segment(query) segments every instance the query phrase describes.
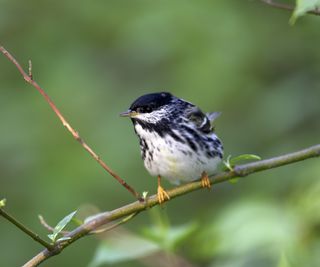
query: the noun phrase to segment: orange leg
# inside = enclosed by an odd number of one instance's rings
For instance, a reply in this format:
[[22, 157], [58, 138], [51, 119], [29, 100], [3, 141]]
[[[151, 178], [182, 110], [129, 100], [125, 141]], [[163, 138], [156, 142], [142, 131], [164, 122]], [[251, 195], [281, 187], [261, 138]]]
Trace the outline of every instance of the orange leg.
[[209, 190], [211, 187], [210, 181], [208, 175], [205, 171], [203, 173], [202, 171], [201, 178], [201, 183], [202, 187], [205, 187], [203, 188], [207, 187]]
[[163, 188], [161, 185], [161, 177], [159, 174], [158, 179], [158, 187], [157, 192], [158, 200], [160, 204], [164, 202], [167, 198], [168, 201], [170, 198], [168, 194]]

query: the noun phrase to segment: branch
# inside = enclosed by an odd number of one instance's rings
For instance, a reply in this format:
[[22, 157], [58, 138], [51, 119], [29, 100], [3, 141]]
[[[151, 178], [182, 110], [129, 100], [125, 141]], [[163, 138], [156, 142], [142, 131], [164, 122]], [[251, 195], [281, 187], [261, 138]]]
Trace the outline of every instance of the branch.
[[0, 208], [0, 215], [16, 226], [18, 228], [36, 241], [45, 247], [50, 251], [54, 249], [54, 246], [44, 240], [31, 230], [29, 229], [16, 219], [11, 215], [6, 212], [3, 208]]
[[[58, 242], [54, 245], [54, 249], [52, 250], [45, 249], [29, 261], [22, 267], [30, 267], [37, 266], [44, 261], [53, 256], [59, 253], [75, 241], [93, 232], [100, 227], [110, 222], [132, 214], [136, 214], [159, 204], [158, 200], [156, 195], [153, 195], [144, 202], [137, 201], [109, 212], [101, 213], [93, 217], [93, 219], [70, 232], [66, 237], [71, 238], [62, 242]], [[272, 158], [264, 160], [241, 165], [235, 166], [233, 171], [220, 173], [211, 177], [210, 182], [212, 184], [217, 184], [238, 177], [244, 177], [253, 173], [279, 167], [281, 166], [290, 164], [307, 159], [320, 156], [320, 144], [295, 152]], [[175, 198], [202, 188], [201, 182], [197, 181], [183, 185], [167, 191], [171, 199]]]
[[[275, 2], [272, 0], [262, 0], [260, 1], [266, 4], [275, 8], [283, 9], [284, 10], [293, 11], [295, 8], [295, 6], [287, 4]], [[305, 13], [316, 15], [320, 15], [320, 11], [319, 8], [316, 8], [316, 9], [308, 11]]]
[[29, 59], [29, 65], [28, 72], [29, 74], [26, 73], [18, 62], [4, 47], [0, 46], [0, 52], [4, 54], [16, 67], [23, 77], [26, 82], [30, 84], [43, 96], [45, 100], [50, 106], [64, 126], [81, 145], [99, 164], [123, 186], [138, 199], [141, 199], [138, 193], [121, 178], [90, 148], [80, 136], [79, 134], [70, 124], [64, 117], [60, 111], [54, 103], [37, 82], [33, 80], [32, 73], [32, 64]]
[[[131, 219], [140, 212], [159, 204], [157, 196], [153, 195], [143, 202], [137, 201], [109, 212], [100, 213], [92, 217], [87, 222], [65, 235], [65, 238], [52, 245], [43, 240], [11, 216], [6, 213], [3, 209], [0, 209], [0, 214], [42, 245], [46, 247], [45, 249], [25, 264], [24, 267], [31, 267], [36, 266], [53, 256], [58, 254], [71, 244], [84, 236], [101, 231], [101, 226], [124, 217], [121, 221], [109, 227], [102, 230], [108, 230]], [[278, 167], [300, 161], [320, 155], [320, 144], [319, 144], [300, 151], [252, 163], [235, 166], [233, 170], [228, 172], [223, 172], [213, 176], [210, 180], [210, 184], [217, 184], [238, 177], [244, 177], [253, 173]], [[28, 75], [11, 54], [0, 45], [0, 50], [16, 67], [22, 75], [25, 80], [40, 92], [56, 114], [62, 123], [74, 137], [89, 153], [100, 165], [137, 198], [139, 197], [138, 193], [132, 188], [105, 164], [81, 138], [76, 130], [72, 128], [50, 98], [38, 84], [32, 79], [32, 65], [30, 60]], [[171, 199], [175, 198], [202, 188], [201, 182], [191, 182], [167, 191]]]

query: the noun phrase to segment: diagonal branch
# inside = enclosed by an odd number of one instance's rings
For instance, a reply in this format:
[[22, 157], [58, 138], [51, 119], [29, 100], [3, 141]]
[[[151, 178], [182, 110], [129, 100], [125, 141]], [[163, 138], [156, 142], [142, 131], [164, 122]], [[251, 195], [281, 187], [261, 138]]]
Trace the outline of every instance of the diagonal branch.
[[36, 241], [45, 247], [50, 251], [55, 248], [54, 247], [52, 244], [51, 244], [42, 239], [41, 237], [28, 228], [7, 212], [2, 208], [0, 208], [0, 215], [16, 226], [18, 228]]
[[[59, 253], [71, 244], [81, 238], [93, 232], [97, 229], [106, 224], [113, 221], [129, 215], [138, 213], [154, 206], [159, 205], [159, 204], [156, 194], [147, 199], [144, 203], [137, 201], [109, 212], [101, 213], [93, 217], [93, 219], [73, 230], [66, 236], [71, 238], [61, 242], [57, 242], [52, 250], [45, 249], [29, 261], [22, 267], [30, 267], [37, 266], [44, 261], [53, 256]], [[286, 165], [311, 158], [320, 156], [320, 144], [295, 152], [279, 156], [264, 160], [241, 165], [235, 166], [233, 171], [220, 173], [211, 177], [210, 182], [212, 184], [217, 184], [238, 177], [244, 177], [256, 172], [258, 172]], [[175, 198], [202, 188], [201, 182], [197, 181], [183, 185], [167, 191], [171, 199]]]
[[26, 82], [30, 84], [43, 96], [45, 100], [50, 106], [64, 126], [89, 154], [111, 175], [122, 185], [131, 193], [137, 198], [140, 199], [139, 194], [107, 165], [94, 151], [90, 148], [80, 136], [79, 134], [70, 124], [65, 118], [48, 95], [46, 93], [40, 86], [37, 82], [33, 80], [32, 73], [32, 65], [29, 59], [29, 65], [28, 74], [26, 73], [16, 59], [2, 46], [0, 46], [0, 52], [4, 54], [16, 67], [23, 77]]

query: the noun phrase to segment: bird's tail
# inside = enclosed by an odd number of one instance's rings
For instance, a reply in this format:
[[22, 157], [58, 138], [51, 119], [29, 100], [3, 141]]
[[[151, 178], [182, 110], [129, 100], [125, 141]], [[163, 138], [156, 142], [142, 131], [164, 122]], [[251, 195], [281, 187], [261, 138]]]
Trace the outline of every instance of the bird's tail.
[[221, 115], [221, 112], [209, 112], [211, 113], [206, 113], [206, 115], [211, 123], [218, 117]]

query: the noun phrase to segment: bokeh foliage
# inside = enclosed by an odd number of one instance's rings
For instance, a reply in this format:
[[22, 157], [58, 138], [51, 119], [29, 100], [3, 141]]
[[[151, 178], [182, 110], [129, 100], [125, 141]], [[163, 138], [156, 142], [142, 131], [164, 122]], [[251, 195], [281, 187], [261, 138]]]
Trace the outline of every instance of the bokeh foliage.
[[[319, 143], [320, 89], [319, 17], [311, 16], [302, 17], [291, 27], [288, 22], [291, 14], [282, 10], [273, 9], [256, 1], [148, 1], [144, 0], [130, 1], [38, 1], [0, 0], [0, 29], [1, 43], [25, 65], [32, 58], [34, 79], [41, 84], [82, 136], [110, 166], [139, 191], [155, 192], [157, 181], [146, 173], [140, 157], [137, 139], [129, 122], [118, 116], [136, 97], [148, 92], [167, 90], [200, 106], [205, 111], [223, 111], [216, 123], [216, 131], [223, 140], [227, 156], [252, 153], [265, 158]], [[99, 263], [93, 255], [115, 257], [121, 252], [117, 266], [154, 266], [147, 260], [132, 260], [130, 250], [141, 256], [134, 248], [143, 247], [142, 252], [173, 254], [201, 266], [241, 267], [246, 266], [319, 266], [320, 232], [320, 201], [319, 162], [315, 159], [266, 172], [260, 173], [234, 184], [227, 183], [217, 186], [210, 192], [203, 190], [176, 199], [157, 211], [149, 211], [134, 218], [120, 233], [114, 232], [98, 237], [89, 237], [74, 244], [60, 255], [49, 260], [43, 266], [86, 266]], [[25, 83], [11, 63], [0, 56], [0, 118], [1, 122], [0, 153], [0, 200], [4, 197], [8, 200], [5, 208], [45, 238], [47, 231], [39, 224], [37, 215], [41, 214], [54, 226], [63, 216], [78, 208], [80, 217], [102, 210], [110, 210], [132, 201], [132, 197], [94, 162], [62, 126], [48, 106], [33, 88]], [[42, 248], [0, 217], [0, 266], [20, 266]]]

